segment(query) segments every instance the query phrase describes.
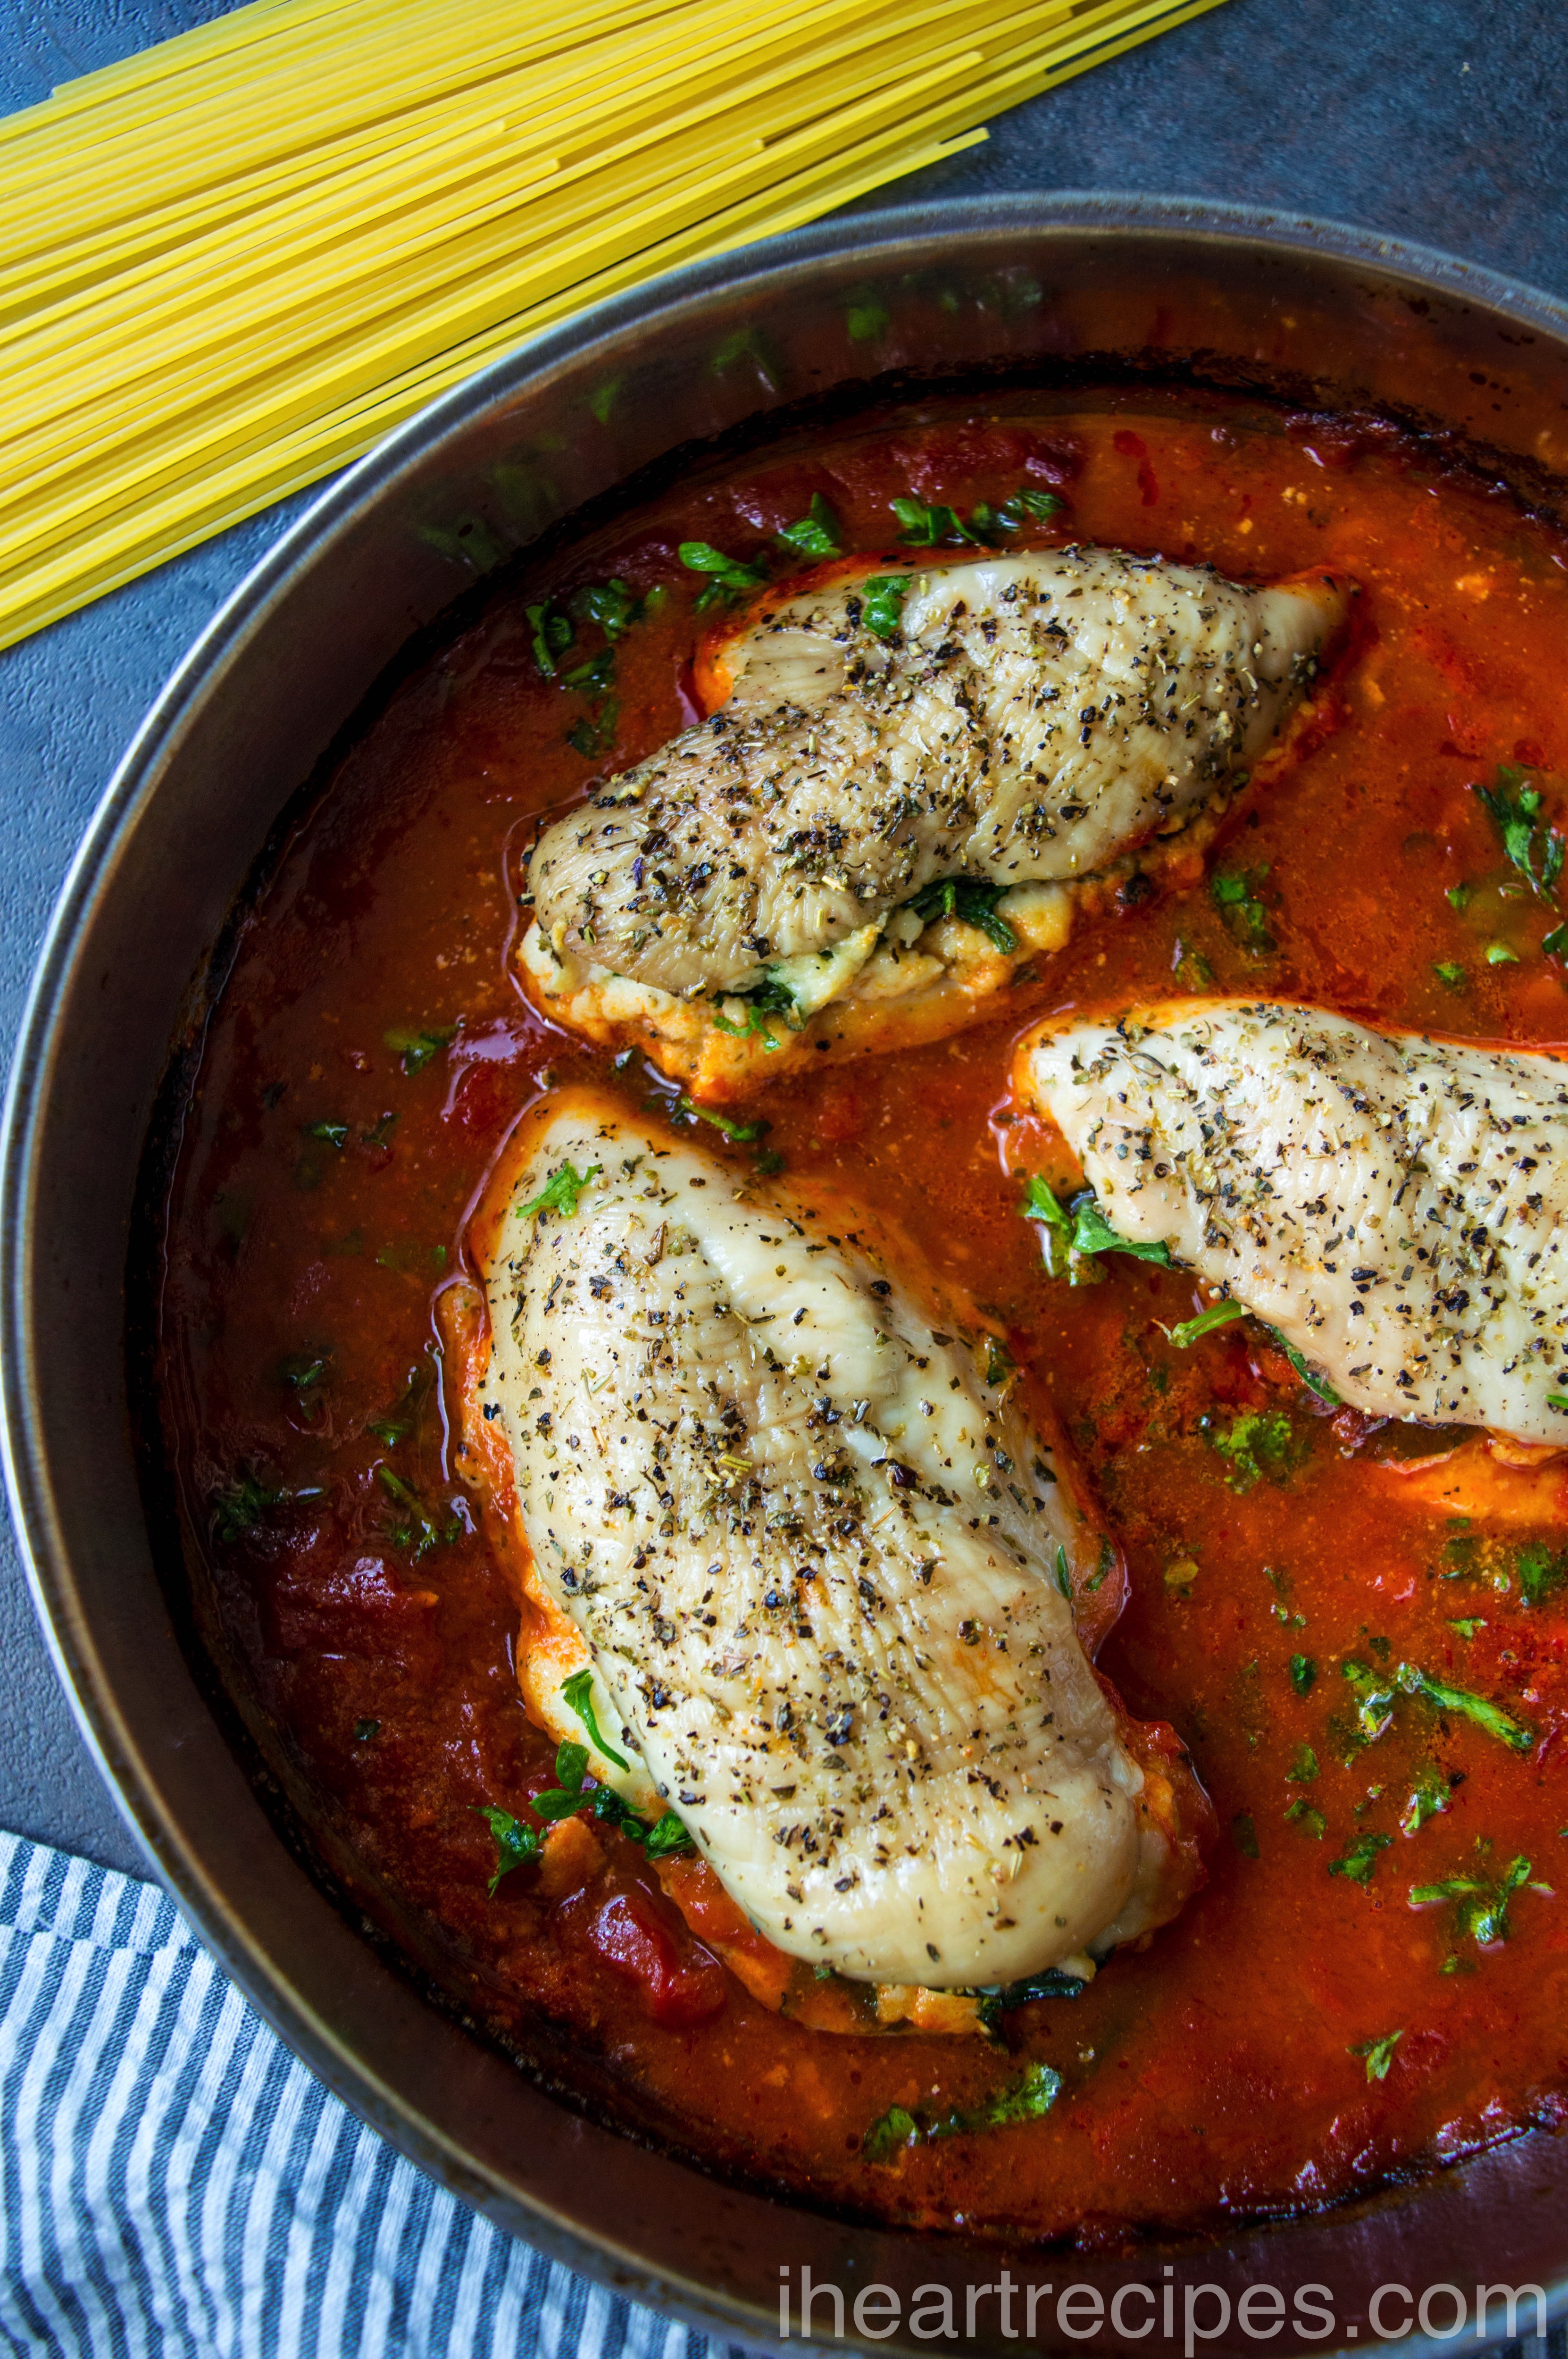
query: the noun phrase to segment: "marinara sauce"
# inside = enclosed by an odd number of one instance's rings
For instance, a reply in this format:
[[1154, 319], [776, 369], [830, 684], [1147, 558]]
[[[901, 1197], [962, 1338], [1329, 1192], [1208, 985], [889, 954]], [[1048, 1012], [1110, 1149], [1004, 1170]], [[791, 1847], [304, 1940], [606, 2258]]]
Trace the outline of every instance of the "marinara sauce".
[[[184, 1111], [160, 1275], [159, 1387], [166, 1451], [198, 1554], [208, 1630], [269, 1762], [332, 1841], [372, 1915], [413, 1926], [451, 1999], [504, 2036], [548, 2017], [680, 2148], [708, 2165], [865, 2215], [1097, 2245], [1137, 2230], [1307, 2209], [1563, 2116], [1568, 2078], [1567, 1777], [1568, 1461], [1512, 1474], [1457, 1434], [1377, 1426], [1315, 1398], [1245, 1321], [1179, 1350], [1167, 1336], [1198, 1304], [1189, 1278], [1109, 1256], [1093, 1286], [1048, 1277], [1019, 1201], [1044, 1144], [1007, 1103], [1011, 1046], [1029, 1019], [1191, 990], [1299, 997], [1382, 1024], [1499, 1042], [1568, 1043], [1563, 965], [1540, 947], [1554, 919], [1509, 862], [1476, 786], [1519, 770], [1549, 821], [1568, 780], [1568, 551], [1507, 497], [1379, 427], [1144, 392], [900, 418], [715, 467], [504, 593], [390, 694], [289, 842], [243, 924]], [[893, 1217], [930, 1266], [1001, 1319], [1029, 1382], [1049, 1389], [1130, 1569], [1130, 1602], [1099, 1658], [1134, 1712], [1176, 1725], [1214, 1800], [1222, 1832], [1206, 1886], [1142, 1953], [1115, 1955], [1083, 1995], [1008, 2014], [1001, 2049], [977, 2038], [832, 2037], [767, 2014], [699, 1948], [630, 1843], [604, 1829], [581, 1862], [503, 1876], [484, 1816], [554, 1784], [553, 1745], [525, 1720], [514, 1682], [516, 1603], [449, 1459], [434, 1298], [463, 1270], [465, 1217], [510, 1126], [543, 1090], [611, 1068], [535, 1016], [511, 980], [522, 855], [545, 814], [684, 726], [701, 578], [680, 565], [683, 539], [751, 558], [822, 495], [853, 549], [896, 547], [892, 499], [998, 506], [1023, 484], [1057, 490], [1063, 512], [1033, 538], [1106, 542], [1260, 581], [1325, 564], [1361, 584], [1353, 647], [1335, 675], [1333, 719], [1280, 782], [1233, 805], [1202, 884], [1088, 919], [1000, 1020], [925, 1049], [823, 1067], [748, 1108], [790, 1175], [835, 1174]], [[886, 2109], [972, 2108], [1038, 2058], [1064, 2077], [1048, 2116], [868, 2159], [862, 2140]], [[1380, 1735], [1365, 1698], [1401, 1661], [1501, 1708], [1531, 1736], [1523, 1753], [1470, 1716], [1402, 1697]], [[614, 580], [642, 608], [611, 644], [589, 619], [541, 672], [540, 605]], [[619, 1060], [612, 1085], [674, 1112], [674, 1093], [639, 1060]]]

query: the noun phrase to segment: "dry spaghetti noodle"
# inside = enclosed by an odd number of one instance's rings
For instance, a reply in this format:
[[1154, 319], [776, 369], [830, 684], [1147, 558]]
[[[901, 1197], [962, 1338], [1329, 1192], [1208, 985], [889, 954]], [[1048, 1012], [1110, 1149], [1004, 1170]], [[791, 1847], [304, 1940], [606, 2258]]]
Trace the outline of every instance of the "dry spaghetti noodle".
[[985, 137], [981, 120], [1218, 3], [1213, 0], [254, 0], [231, 15], [63, 87], [41, 106], [0, 122], [0, 212], [11, 225], [0, 260], [0, 646], [9, 644], [347, 462], [440, 391], [545, 325], [665, 270], [800, 223]]

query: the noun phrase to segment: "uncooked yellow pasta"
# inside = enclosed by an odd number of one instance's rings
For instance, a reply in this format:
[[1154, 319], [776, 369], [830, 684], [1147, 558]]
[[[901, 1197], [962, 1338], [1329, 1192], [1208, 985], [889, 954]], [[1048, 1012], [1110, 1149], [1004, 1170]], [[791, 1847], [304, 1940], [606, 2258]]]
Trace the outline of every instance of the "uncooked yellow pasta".
[[800, 224], [984, 137], [983, 118], [1213, 5], [1210, 0], [254, 0], [228, 16], [64, 86], [44, 103], [0, 124], [0, 646], [7, 645], [341, 465], [475, 368], [574, 311], [671, 268]]

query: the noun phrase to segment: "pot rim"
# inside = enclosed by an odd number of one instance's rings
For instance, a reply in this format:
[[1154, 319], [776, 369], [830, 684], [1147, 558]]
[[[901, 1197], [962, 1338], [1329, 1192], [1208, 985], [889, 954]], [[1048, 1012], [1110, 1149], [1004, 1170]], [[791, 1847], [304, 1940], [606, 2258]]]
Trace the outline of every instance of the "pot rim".
[[[96, 905], [113, 886], [117, 853], [153, 791], [165, 751], [258, 619], [371, 498], [533, 380], [716, 294], [761, 294], [816, 261], [857, 254], [881, 270], [927, 257], [933, 245], [954, 235], [1162, 234], [1184, 248], [1243, 245], [1333, 258], [1458, 299], [1568, 346], [1568, 302], [1491, 267], [1353, 224], [1265, 206], [1117, 192], [1073, 191], [940, 199], [846, 214], [680, 268], [598, 305], [521, 344], [427, 405], [333, 480], [234, 588], [169, 677], [112, 776], [70, 865], [44, 937], [17, 1036], [0, 1127], [0, 1443], [10, 1505], [35, 1609], [82, 1739], [149, 1866], [210, 1951], [293, 2051], [348, 2104], [437, 2180], [495, 2215], [471, 2169], [457, 2168], [445, 2132], [418, 2116], [293, 1990], [276, 1981], [164, 1813], [76, 1618], [28, 1376], [28, 1238], [35, 1198], [38, 1127], [76, 961]], [[675, 2270], [651, 2277], [644, 2258], [515, 2190], [510, 2204], [529, 2213], [528, 2238], [578, 2269], [708, 2331], [773, 2343], [765, 2315]], [[1410, 2359], [1455, 2345], [1415, 2333], [1396, 2345]], [[1547, 2291], [1550, 2318], [1568, 2310], [1568, 2265]], [[1348, 2220], [1390, 2199], [1387, 2192], [1335, 2210]], [[846, 2348], [792, 2338], [805, 2350]]]

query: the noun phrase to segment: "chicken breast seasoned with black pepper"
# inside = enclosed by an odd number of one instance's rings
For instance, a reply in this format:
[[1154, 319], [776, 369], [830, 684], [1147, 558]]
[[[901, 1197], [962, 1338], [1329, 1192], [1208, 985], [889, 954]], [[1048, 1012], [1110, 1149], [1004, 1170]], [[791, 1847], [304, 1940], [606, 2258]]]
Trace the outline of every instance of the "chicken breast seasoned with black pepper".
[[1096, 1579], [1101, 1537], [1072, 1495], [1069, 1474], [1008, 1400], [1009, 1365], [989, 1339], [939, 1326], [843, 1221], [630, 1116], [608, 1093], [579, 1090], [555, 1099], [524, 1124], [499, 1176], [477, 1245], [488, 1302], [489, 1356], [475, 1371], [484, 1445], [510, 1456], [515, 1537], [535, 1579], [587, 1640], [598, 1729], [630, 1766], [621, 1776], [597, 1744], [592, 1765], [642, 1809], [676, 1810], [732, 1898], [777, 1949], [863, 1982], [944, 1990], [1010, 1982], [1139, 1934], [1175, 1912], [1197, 1875], [1171, 1783], [1134, 1758], [1138, 1728], [1119, 1719], [1082, 1651], [1066, 1588]]
[[601, 1041], [640, 1038], [665, 1069], [719, 1096], [824, 1043], [853, 1051], [935, 1037], [974, 1018], [1032, 956], [1062, 947], [1084, 894], [1105, 889], [1119, 861], [1217, 813], [1274, 743], [1346, 609], [1345, 589], [1321, 573], [1267, 589], [1246, 588], [1214, 572], [1095, 547], [951, 561], [872, 580], [854, 571], [764, 604], [721, 657], [722, 709], [600, 789], [542, 836], [529, 868], [535, 914], [519, 951], [524, 984], [548, 1014]]
[[1176, 1258], [1272, 1325], [1346, 1403], [1373, 1415], [1481, 1426], [1530, 1443], [1568, 1442], [1568, 1060], [1537, 1052], [1503, 1053], [1412, 1035], [1385, 1035], [1317, 1008], [1213, 999], [1136, 1009], [1117, 1024], [1047, 1024], [1020, 1048], [1019, 1092], [1056, 1124], [1081, 1161], [1110, 1226], [1136, 1242], [1165, 1241]]

